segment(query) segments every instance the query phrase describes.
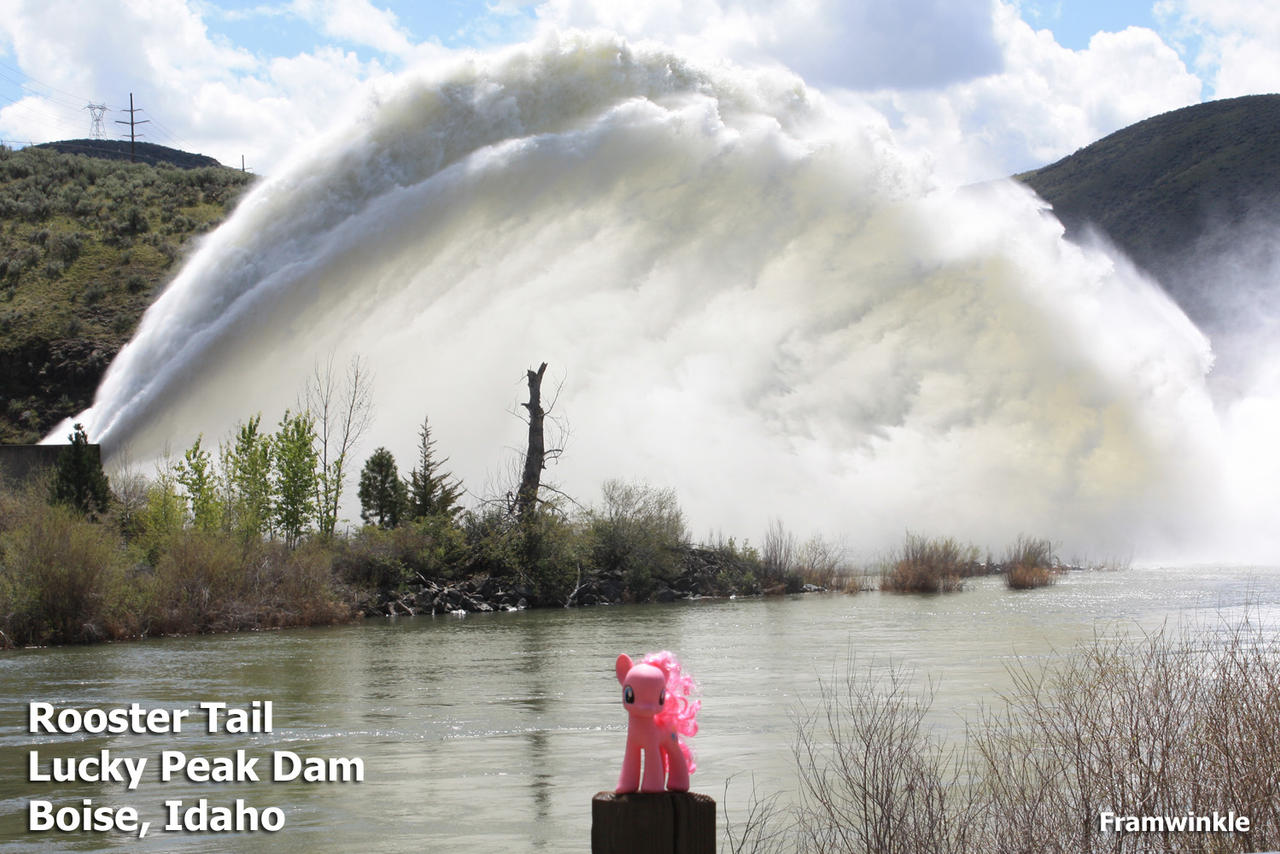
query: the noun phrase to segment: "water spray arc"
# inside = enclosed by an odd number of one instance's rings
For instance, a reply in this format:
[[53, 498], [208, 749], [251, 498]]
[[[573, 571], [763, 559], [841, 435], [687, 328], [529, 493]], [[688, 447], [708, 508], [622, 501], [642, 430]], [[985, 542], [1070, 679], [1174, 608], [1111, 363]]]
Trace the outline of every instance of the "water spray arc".
[[1220, 428], [1203, 383], [1212, 358], [1206, 340], [1153, 284], [1105, 255], [1071, 246], [1031, 193], [1009, 184], [950, 194], [931, 189], [930, 176], [898, 153], [880, 126], [843, 113], [786, 73], [701, 68], [672, 53], [596, 35], [567, 36], [399, 79], [365, 114], [261, 184], [185, 266], [112, 366], [84, 420], [106, 449], [144, 459], [262, 411], [269, 423], [291, 402], [317, 358], [368, 358], [376, 418], [364, 441], [408, 459], [424, 409], [463, 480], [478, 485], [499, 465], [495, 449], [522, 444], [510, 415], [519, 366], [541, 358], [567, 371], [560, 406], [573, 420], [573, 437], [558, 470], [563, 488], [589, 500], [606, 477], [639, 478], [676, 489], [695, 529], [763, 531], [769, 518], [843, 535], [870, 550], [900, 540], [904, 526], [1002, 545], [1025, 531], [1055, 538], [1067, 554], [1157, 549], [1206, 524], [1218, 483]]

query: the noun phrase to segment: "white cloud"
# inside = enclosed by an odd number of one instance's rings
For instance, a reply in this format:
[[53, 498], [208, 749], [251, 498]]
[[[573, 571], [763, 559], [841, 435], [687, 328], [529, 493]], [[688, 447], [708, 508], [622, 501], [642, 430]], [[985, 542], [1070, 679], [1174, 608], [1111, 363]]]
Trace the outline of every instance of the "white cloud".
[[[872, 105], [888, 116], [901, 142], [936, 159], [943, 180], [969, 181], [1043, 165], [1134, 121], [1201, 100], [1202, 84], [1168, 43], [1150, 29], [1096, 34], [1086, 50], [1069, 50], [1023, 21], [1018, 4], [1004, 0], [904, 0], [900, 3], [828, 0], [546, 0], [535, 8], [539, 27], [604, 27], [634, 40], [655, 39], [692, 55], [749, 64], [784, 64], [835, 97]], [[290, 149], [313, 138], [351, 111], [370, 81], [397, 67], [451, 55], [435, 41], [416, 44], [401, 20], [372, 0], [288, 0], [243, 11], [283, 19], [315, 36], [316, 49], [288, 57], [257, 55], [208, 32], [204, 21], [240, 15], [197, 0], [9, 0], [0, 21], [0, 37], [25, 73], [74, 97], [46, 91], [0, 110], [0, 138], [53, 139], [88, 133], [87, 100], [104, 101], [119, 109], [132, 90], [152, 120], [148, 137], [238, 163], [242, 153], [258, 171], [270, 171]], [[1280, 12], [1240, 0], [1165, 0], [1162, 18], [1203, 48], [1196, 69], [1211, 78], [1217, 95], [1276, 89], [1280, 75]], [[496, 0], [460, 30], [477, 43], [499, 43], [526, 35], [530, 0]]]
[[689, 53], [729, 59], [741, 63], [780, 63], [801, 74], [809, 83], [823, 87], [867, 88], [936, 86], [998, 69], [1000, 58], [991, 25], [989, 0], [900, 0], [892, 3], [864, 0], [666, 0], [640, 4], [631, 0], [548, 0], [537, 11], [545, 26], [610, 29], [632, 39], [656, 39]]
[[1085, 50], [1071, 50], [1058, 44], [1049, 30], [1035, 30], [1020, 18], [1014, 7], [1000, 2], [995, 8], [995, 31], [1003, 59], [1002, 71], [928, 91], [891, 90], [872, 94], [869, 98], [895, 120], [901, 141], [932, 153], [944, 178], [963, 181], [997, 177], [1050, 163], [1099, 138], [1146, 117], [1199, 102], [1202, 82], [1188, 71], [1176, 52], [1151, 29], [1132, 27], [1117, 33], [1098, 32]]
[[1227, 98], [1250, 94], [1280, 93], [1280, 5], [1254, 0], [1166, 0], [1157, 5], [1158, 14], [1168, 25], [1175, 36], [1185, 43], [1194, 54], [1194, 65], [1210, 80], [1213, 98]]
[[889, 116], [902, 142], [934, 157], [943, 180], [972, 181], [1044, 165], [1133, 122], [1200, 101], [1202, 85], [1173, 49], [1150, 29], [1133, 27], [1117, 33], [1097, 33], [1085, 50], [1071, 50], [1058, 44], [1049, 30], [1035, 30], [1021, 18], [1019, 5], [1001, 0], [967, 0], [961, 3], [922, 0], [900, 3], [823, 0], [702, 0], [637, 3], [626, 0], [548, 0], [538, 10], [544, 25], [608, 28], [632, 38], [656, 38], [691, 53], [729, 58], [740, 63], [781, 63], [845, 102], [868, 101]]
[[318, 26], [325, 35], [356, 45], [367, 46], [390, 55], [405, 57], [414, 54], [414, 47], [406, 30], [400, 26], [397, 16], [389, 10], [379, 9], [367, 0], [294, 0], [290, 9], [304, 19]]
[[379, 60], [363, 61], [352, 52], [326, 46], [294, 57], [261, 58], [210, 35], [198, 6], [185, 0], [118, 0], [88, 4], [66, 0], [19, 0], [0, 19], [0, 42], [7, 43], [18, 67], [41, 84], [41, 94], [0, 110], [0, 138], [39, 141], [89, 135], [89, 116], [82, 108], [87, 101], [105, 101], [114, 111], [107, 116], [108, 134], [114, 136], [131, 91], [149, 124], [142, 127], [146, 140], [207, 154], [229, 164], [238, 164], [242, 154], [257, 171], [270, 171], [290, 150], [315, 138], [360, 100], [366, 82], [386, 73]]

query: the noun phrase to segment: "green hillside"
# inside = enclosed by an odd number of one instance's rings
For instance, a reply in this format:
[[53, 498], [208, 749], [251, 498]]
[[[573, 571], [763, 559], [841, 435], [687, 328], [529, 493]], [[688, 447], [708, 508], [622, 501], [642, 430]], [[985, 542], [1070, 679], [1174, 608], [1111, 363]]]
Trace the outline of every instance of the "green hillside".
[[1250, 217], [1273, 217], [1280, 213], [1280, 95], [1258, 95], [1200, 104], [1150, 118], [1108, 136], [1051, 165], [1017, 176], [1050, 203], [1072, 237], [1092, 222], [1139, 265], [1155, 274], [1196, 321], [1213, 308], [1202, 288], [1213, 284], [1189, 281], [1184, 270], [1207, 234], [1228, 232]]
[[83, 154], [91, 157], [156, 165], [168, 164], [188, 169], [206, 167], [217, 167], [221, 165], [216, 159], [204, 155], [191, 153], [152, 143], [102, 139], [76, 139], [37, 144], [35, 148], [49, 149], [69, 154]]
[[192, 238], [209, 230], [224, 219], [253, 177], [222, 166], [180, 168], [170, 163], [132, 163], [33, 147], [15, 151], [0, 147], [0, 442], [36, 441], [61, 420], [87, 407], [108, 364], [133, 332], [142, 313], [179, 267]]

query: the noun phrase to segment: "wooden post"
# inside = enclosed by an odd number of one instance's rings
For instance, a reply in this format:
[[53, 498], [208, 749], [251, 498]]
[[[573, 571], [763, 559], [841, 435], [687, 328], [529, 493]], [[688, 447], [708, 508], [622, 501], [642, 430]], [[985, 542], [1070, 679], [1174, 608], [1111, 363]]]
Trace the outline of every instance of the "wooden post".
[[599, 792], [592, 799], [592, 854], [715, 854], [716, 846], [715, 822], [716, 804], [713, 798], [704, 794], [675, 792], [616, 794], [612, 792]]

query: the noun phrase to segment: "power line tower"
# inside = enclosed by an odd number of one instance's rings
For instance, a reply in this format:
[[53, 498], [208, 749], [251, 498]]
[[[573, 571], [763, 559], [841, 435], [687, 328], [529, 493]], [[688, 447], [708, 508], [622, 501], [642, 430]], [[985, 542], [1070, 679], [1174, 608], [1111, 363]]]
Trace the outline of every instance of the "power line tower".
[[90, 103], [84, 108], [91, 112], [91, 138], [96, 139], [103, 139], [105, 136], [103, 117], [108, 108], [103, 104], [94, 104]]
[[136, 129], [136, 125], [150, 122], [150, 120], [136, 120], [135, 113], [141, 111], [141, 108], [135, 108], [133, 102], [133, 94], [130, 92], [130, 106], [127, 111], [130, 117], [129, 120], [116, 120], [116, 123], [129, 125], [130, 152], [131, 162], [136, 162], [135, 148], [137, 135]]

